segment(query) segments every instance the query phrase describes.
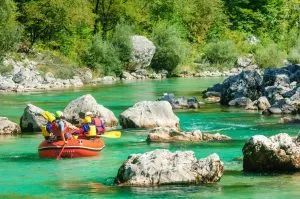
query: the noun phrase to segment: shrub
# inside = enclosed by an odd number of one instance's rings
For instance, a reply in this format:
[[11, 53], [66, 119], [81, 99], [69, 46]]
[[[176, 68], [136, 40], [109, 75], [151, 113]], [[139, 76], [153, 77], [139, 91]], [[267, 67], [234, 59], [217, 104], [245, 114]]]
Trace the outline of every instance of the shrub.
[[112, 37], [111, 42], [115, 49], [118, 54], [120, 60], [124, 63], [129, 61], [131, 57], [132, 48], [133, 48], [130, 38], [133, 34], [133, 31], [131, 26], [124, 24], [121, 23], [116, 26], [115, 31]]
[[299, 64], [300, 62], [300, 41], [297, 42], [297, 43], [290, 51], [287, 58], [288, 60], [289, 61], [294, 64]]
[[14, 1], [10, 0], [1, 0], [0, 3], [0, 61], [2, 60], [4, 55], [15, 47], [15, 44], [19, 42], [21, 35], [21, 29], [16, 21], [16, 7]]
[[186, 47], [182, 40], [181, 40], [179, 32], [178, 32], [174, 26], [169, 26], [163, 25], [155, 28], [153, 32], [153, 41], [156, 47], [156, 51], [153, 58], [151, 62], [151, 67], [156, 71], [167, 70], [170, 76], [171, 75], [175, 68], [184, 60], [186, 52]]
[[254, 54], [254, 56], [255, 60], [259, 67], [264, 68], [280, 66], [283, 64], [283, 60], [286, 58], [286, 54], [278, 48], [277, 44], [273, 44], [275, 43], [271, 44], [270, 44], [265, 47], [261, 46], [262, 47], [258, 48]]
[[114, 74], [118, 76], [121, 74], [121, 62], [119, 59], [117, 51], [109, 41], [103, 41], [99, 35], [96, 35], [93, 39], [92, 43], [88, 50], [85, 53], [83, 58], [88, 67], [94, 70], [99, 69], [102, 74], [107, 75]]
[[210, 64], [215, 65], [219, 65], [234, 66], [234, 64], [237, 58], [238, 52], [236, 46], [234, 42], [230, 40], [225, 40], [227, 41], [220, 41], [208, 43], [204, 48], [203, 50], [203, 54], [202, 59], [207, 60]]

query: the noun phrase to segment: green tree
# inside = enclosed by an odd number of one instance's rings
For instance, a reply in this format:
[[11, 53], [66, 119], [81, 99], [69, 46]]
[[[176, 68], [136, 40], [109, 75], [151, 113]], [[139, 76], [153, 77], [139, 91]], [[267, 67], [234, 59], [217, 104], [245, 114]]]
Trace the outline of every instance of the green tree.
[[118, 23], [122, 15], [124, 15], [125, 10], [124, 9], [124, 4], [128, 1], [126, 0], [92, 0], [93, 6], [94, 4], [94, 8], [93, 10], [96, 16], [94, 26], [94, 34], [97, 34], [99, 31], [99, 25], [101, 29], [102, 39], [107, 39], [107, 35], [109, 31], [114, 30], [115, 27]]
[[209, 0], [211, 1], [203, 0], [189, 0], [186, 2], [181, 2], [178, 7], [178, 12], [180, 13], [180, 17], [188, 33], [188, 37], [190, 41], [195, 42], [201, 43], [206, 40], [207, 37], [213, 38], [220, 37], [227, 26], [227, 18], [224, 13], [222, 0]]
[[106, 75], [110, 75], [114, 74], [118, 76], [121, 74], [122, 63], [119, 59], [118, 54], [114, 47], [110, 42], [106, 40], [102, 40], [101, 36], [99, 35], [95, 35], [92, 41], [91, 45], [85, 53], [83, 58], [88, 67], [94, 70], [99, 70], [102, 74]]
[[205, 47], [203, 51], [204, 51], [203, 59], [207, 61], [211, 64], [223, 65], [230, 66], [234, 66], [235, 61], [237, 60], [238, 52], [238, 51], [234, 42], [230, 40], [225, 40], [227, 41], [220, 41], [208, 43]]
[[185, 45], [181, 39], [180, 35], [178, 31], [174, 26], [160, 25], [154, 29], [153, 34], [153, 41], [156, 47], [156, 51], [153, 58], [151, 62], [151, 67], [155, 70], [157, 71], [166, 70], [168, 71], [169, 75], [171, 75], [175, 68], [185, 59], [186, 49]]
[[21, 28], [19, 24], [17, 23], [16, 18], [17, 15], [15, 3], [11, 0], [4, 0], [0, 1], [0, 61], [7, 52], [13, 49], [20, 39], [21, 35]]
[[84, 0], [39, 0], [37, 1], [31, 1], [27, 2], [22, 5], [23, 9], [21, 9], [22, 13], [20, 20], [25, 25], [26, 34], [32, 45], [38, 42], [44, 44], [54, 50], [60, 50], [63, 54], [68, 55], [74, 46], [76, 46], [76, 42], [81, 42], [91, 35], [93, 23], [93, 18], [92, 7], [90, 3]]

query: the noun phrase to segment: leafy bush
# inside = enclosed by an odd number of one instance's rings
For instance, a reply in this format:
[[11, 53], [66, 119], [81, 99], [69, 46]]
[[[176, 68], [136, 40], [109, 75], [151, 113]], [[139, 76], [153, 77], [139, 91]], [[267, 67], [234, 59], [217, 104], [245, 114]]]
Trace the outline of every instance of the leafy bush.
[[88, 67], [94, 70], [99, 69], [102, 74], [107, 75], [113, 74], [113, 73], [118, 76], [121, 74], [121, 62], [119, 59], [117, 51], [109, 41], [103, 41], [99, 35], [96, 35], [93, 40], [91, 45], [89, 48], [86, 52], [83, 58]]
[[207, 60], [210, 64], [215, 65], [219, 65], [234, 66], [234, 64], [237, 58], [238, 52], [236, 46], [234, 42], [230, 40], [225, 40], [227, 41], [220, 41], [208, 43], [204, 48], [203, 53], [202, 59]]
[[21, 28], [17, 25], [19, 25], [16, 21], [16, 6], [13, 0], [1, 0], [0, 3], [0, 61], [2, 60], [4, 55], [6, 53], [14, 48], [16, 43], [20, 40], [22, 31], [21, 32]]
[[176, 28], [173, 26], [168, 26], [162, 25], [157, 27], [156, 27], [153, 32], [153, 41], [156, 47], [156, 51], [153, 58], [151, 62], [151, 66], [154, 70], [159, 71], [164, 70], [168, 71], [169, 75], [171, 75], [175, 68], [184, 60], [186, 52], [186, 47], [182, 40], [181, 41], [180, 35]]
[[283, 63], [283, 61], [286, 57], [286, 53], [280, 50], [277, 45], [277, 44], [272, 43], [274, 44], [270, 44], [265, 47], [261, 46], [261, 47], [257, 49], [254, 55], [255, 60], [259, 67], [265, 68], [272, 67], [278, 67], [282, 65]]
[[117, 25], [114, 33], [112, 37], [111, 42], [115, 49], [118, 54], [119, 58], [122, 62], [128, 62], [131, 57], [132, 48], [132, 43], [130, 39], [130, 38], [133, 34], [133, 31], [131, 26], [122, 23]]
[[294, 64], [299, 64], [300, 62], [300, 41], [298, 41], [296, 45], [291, 49], [288, 55], [287, 59]]

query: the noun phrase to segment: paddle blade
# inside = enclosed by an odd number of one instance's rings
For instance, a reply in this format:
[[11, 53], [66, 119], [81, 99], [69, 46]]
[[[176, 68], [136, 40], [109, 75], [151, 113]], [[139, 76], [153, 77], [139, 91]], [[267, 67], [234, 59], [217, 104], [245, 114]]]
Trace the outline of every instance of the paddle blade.
[[119, 131], [109, 131], [111, 132], [106, 132], [102, 135], [101, 136], [101, 137], [114, 138], [120, 138], [121, 136], [121, 132]]

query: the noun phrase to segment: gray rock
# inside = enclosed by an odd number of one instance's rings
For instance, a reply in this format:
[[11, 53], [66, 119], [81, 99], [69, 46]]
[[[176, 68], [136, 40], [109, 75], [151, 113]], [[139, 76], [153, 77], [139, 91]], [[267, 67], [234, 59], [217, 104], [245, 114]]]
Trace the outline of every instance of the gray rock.
[[257, 111], [258, 110], [257, 101], [256, 99], [255, 101], [251, 103], [246, 105], [245, 110], [253, 110]]
[[244, 68], [249, 66], [253, 63], [252, 62], [251, 58], [247, 57], [238, 57], [237, 62], [237, 66], [239, 67], [243, 67]]
[[42, 114], [44, 111], [44, 110], [31, 104], [27, 104], [26, 109], [25, 107], [24, 112], [20, 120], [20, 125], [22, 132], [37, 132], [41, 131], [41, 127], [42, 125], [47, 123], [47, 121], [42, 115]]
[[19, 134], [21, 133], [21, 129], [19, 125], [13, 122], [12, 122], [5, 117], [0, 117], [0, 135], [12, 135]]
[[218, 141], [231, 140], [231, 138], [225, 135], [222, 135], [218, 133], [215, 134], [203, 133], [199, 130], [196, 130], [192, 132], [183, 132], [179, 131], [176, 129], [159, 127], [151, 130], [147, 138], [147, 141], [152, 142], [175, 142], [180, 141], [191, 142], [212, 141]]
[[270, 108], [271, 106], [268, 100], [265, 96], [260, 97], [257, 101], [257, 105], [260, 110], [264, 110]]
[[241, 98], [237, 98], [233, 100], [232, 100], [227, 104], [230, 106], [237, 106], [244, 107], [250, 105], [252, 103], [251, 99], [244, 97], [239, 97]]
[[127, 80], [136, 80], [136, 77], [135, 77], [128, 72], [124, 71], [122, 74], [122, 79]]
[[80, 119], [79, 114], [82, 113], [91, 112], [95, 114], [95, 115], [99, 115], [103, 120], [105, 124], [106, 127], [116, 127], [118, 122], [117, 119], [112, 111], [97, 103], [96, 99], [89, 94], [80, 97], [72, 101], [68, 104], [64, 110], [64, 115], [67, 120], [73, 124], [76, 124], [80, 122]]
[[144, 102], [139, 102], [137, 103], [132, 107], [124, 111], [119, 117], [120, 123], [123, 128], [147, 128], [162, 127], [179, 128], [179, 118], [174, 114], [171, 106], [169, 102], [163, 101], [142, 101]]
[[260, 43], [261, 42], [260, 39], [253, 35], [252, 35], [247, 38], [247, 42], [251, 45], [256, 45]]
[[182, 97], [176, 98], [174, 94], [172, 93], [164, 93], [163, 96], [158, 99], [158, 101], [166, 101], [170, 103], [173, 109], [196, 109], [200, 108], [200, 104], [197, 99], [198, 98], [192, 97], [191, 97], [187, 99], [184, 97]]
[[111, 83], [116, 81], [117, 79], [115, 77], [111, 76], [106, 76], [102, 78], [102, 82], [105, 83]]
[[243, 161], [243, 167], [245, 171], [279, 171], [283, 172], [290, 171], [300, 171], [300, 143], [296, 142], [296, 140], [292, 139], [289, 135], [284, 133], [281, 133], [268, 138], [262, 135], [252, 136], [243, 147], [243, 152], [244, 156]]
[[[223, 83], [220, 87], [222, 88], [221, 91], [221, 104], [228, 105], [229, 101], [234, 100], [234, 99], [244, 97], [249, 98], [252, 100], [256, 100], [261, 94], [262, 77], [260, 75], [256, 70], [244, 70], [246, 71], [242, 71], [239, 75], [233, 76], [228, 77]], [[212, 91], [210, 90], [208, 89], [208, 91]]]
[[289, 76], [291, 75], [290, 71], [284, 68], [279, 69], [267, 68], [269, 69], [265, 69], [263, 79], [263, 83], [264, 87], [271, 86], [276, 86], [281, 85], [285, 86], [289, 84], [290, 83]]
[[148, 39], [145, 37], [136, 35], [131, 37], [133, 47], [132, 56], [128, 64], [128, 68], [133, 71], [137, 70], [138, 69], [143, 69], [149, 66], [154, 55], [155, 51], [155, 47], [153, 43]]
[[205, 158], [197, 160], [193, 151], [178, 151], [173, 153], [167, 150], [159, 149], [142, 154], [131, 154], [119, 169], [116, 181], [119, 184], [127, 185], [148, 186], [171, 184], [191, 184], [214, 183], [219, 181], [223, 174], [224, 170], [223, 162], [222, 162], [217, 154], [213, 154]]
[[6, 77], [2, 77], [0, 74], [0, 91], [11, 91], [15, 89], [16, 87], [16, 85], [12, 79]]

